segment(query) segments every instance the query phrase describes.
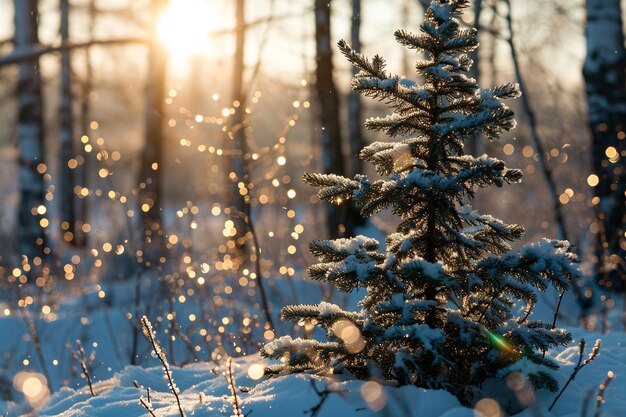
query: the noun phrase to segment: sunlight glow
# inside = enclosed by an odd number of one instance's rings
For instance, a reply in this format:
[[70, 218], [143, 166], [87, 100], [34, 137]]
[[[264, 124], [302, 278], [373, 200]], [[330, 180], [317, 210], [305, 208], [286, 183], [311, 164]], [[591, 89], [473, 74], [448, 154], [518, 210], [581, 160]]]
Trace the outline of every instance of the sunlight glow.
[[187, 59], [205, 52], [209, 50], [209, 29], [215, 27], [216, 14], [204, 0], [171, 0], [168, 6], [164, 11], [157, 24], [157, 30], [159, 38], [168, 51], [174, 62]]

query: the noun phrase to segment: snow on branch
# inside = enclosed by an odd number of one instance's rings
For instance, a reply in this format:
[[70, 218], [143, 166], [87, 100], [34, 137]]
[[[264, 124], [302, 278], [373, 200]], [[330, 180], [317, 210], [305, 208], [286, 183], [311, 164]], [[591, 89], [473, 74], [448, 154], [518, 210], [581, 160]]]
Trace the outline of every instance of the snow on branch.
[[175, 397], [180, 416], [185, 417], [185, 414], [182, 408], [179, 396], [179, 390], [174, 381], [169, 363], [168, 362], [165, 353], [161, 348], [156, 338], [151, 322], [146, 316], [142, 316], [141, 321], [144, 332], [152, 346], [155, 354], [160, 361], [163, 367], [164, 375], [167, 381], [168, 386]]

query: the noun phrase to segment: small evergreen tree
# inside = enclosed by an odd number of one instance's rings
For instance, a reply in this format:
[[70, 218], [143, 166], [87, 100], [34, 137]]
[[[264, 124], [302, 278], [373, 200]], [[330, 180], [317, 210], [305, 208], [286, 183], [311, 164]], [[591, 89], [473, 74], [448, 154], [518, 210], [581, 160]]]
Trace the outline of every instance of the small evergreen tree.
[[511, 371], [525, 374], [535, 387], [557, 390], [557, 383], [548, 370], [557, 368], [558, 364], [541, 354], [551, 347], [566, 345], [572, 337], [565, 331], [528, 318], [536, 302], [536, 290], [545, 290], [550, 284], [562, 291], [580, 274], [567, 242], [546, 240], [513, 253], [508, 242], [521, 239], [523, 227], [509, 224], [474, 210], [463, 201], [472, 198], [477, 188], [520, 182], [522, 172], [506, 168], [502, 161], [484, 155], [477, 158], [463, 154], [463, 140], [478, 133], [491, 140], [515, 126], [512, 112], [500, 99], [518, 97], [519, 92], [516, 84], [505, 84], [492, 89], [479, 89], [475, 80], [466, 76], [472, 63], [467, 54], [478, 46], [476, 30], [460, 28], [458, 17], [469, 0], [433, 0], [418, 35], [399, 30], [395, 34], [398, 43], [425, 53], [426, 58], [416, 63], [417, 72], [425, 81], [423, 85], [386, 73], [384, 60], [376, 55], [371, 61], [342, 42], [338, 45], [348, 60], [360, 70], [353, 79], [352, 89], [389, 103], [395, 112], [387, 117], [368, 119], [367, 128], [406, 138], [393, 142], [377, 142], [362, 149], [361, 158], [372, 163], [384, 179], [372, 180], [361, 174], [349, 179], [334, 175], [305, 174], [304, 181], [320, 188], [319, 199], [336, 204], [353, 199], [365, 217], [387, 208], [401, 219], [396, 231], [387, 237], [385, 253], [379, 252], [379, 241], [363, 236], [347, 239], [313, 241], [309, 248], [321, 261], [308, 269], [311, 278], [329, 283], [346, 292], [365, 287], [360, 312], [345, 311], [331, 304], [285, 306], [281, 318], [298, 324], [312, 323], [325, 329], [327, 340], [279, 338], [261, 349], [264, 356], [283, 360], [281, 364], [270, 367], [271, 372], [306, 371], [348, 373], [360, 378], [377, 377], [428, 388], [446, 389], [468, 404], [480, 397], [480, 386], [489, 378], [505, 378]]

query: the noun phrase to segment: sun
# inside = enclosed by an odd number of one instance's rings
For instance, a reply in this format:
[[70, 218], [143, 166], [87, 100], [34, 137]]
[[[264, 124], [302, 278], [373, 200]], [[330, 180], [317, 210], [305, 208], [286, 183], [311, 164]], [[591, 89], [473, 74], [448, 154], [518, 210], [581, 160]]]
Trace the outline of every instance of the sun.
[[171, 0], [157, 22], [157, 31], [159, 39], [167, 49], [172, 59], [176, 61], [186, 59], [207, 52], [209, 48], [209, 32], [216, 17], [213, 11], [206, 0]]

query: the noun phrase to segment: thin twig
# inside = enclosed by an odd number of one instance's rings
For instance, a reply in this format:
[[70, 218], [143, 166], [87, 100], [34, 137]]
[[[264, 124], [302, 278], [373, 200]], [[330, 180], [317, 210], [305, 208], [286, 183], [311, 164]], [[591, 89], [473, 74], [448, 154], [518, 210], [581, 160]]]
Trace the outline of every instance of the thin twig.
[[156, 340], [153, 328], [151, 323], [147, 317], [143, 316], [141, 320], [144, 331], [150, 342], [156, 355], [160, 361], [163, 367], [165, 376], [168, 382], [168, 386], [174, 395], [176, 400], [179, 411], [181, 417], [185, 417], [181, 404], [178, 392], [179, 391], [173, 379], [170, 366], [163, 351]]
[[323, 405], [327, 399], [331, 391], [326, 388], [320, 391], [315, 384], [315, 380], [311, 379], [311, 384], [314, 390], [319, 397], [319, 402], [306, 412], [311, 413], [311, 417], [316, 417], [320, 412]]
[[144, 397], [141, 397], [139, 401], [141, 405], [145, 408], [152, 417], [156, 417], [155, 413], [150, 401], [145, 399]]
[[273, 323], [268, 297], [265, 291], [262, 272], [260, 264], [261, 251], [259, 242], [255, 227], [251, 215], [251, 206], [248, 202], [245, 206], [246, 212], [246, 221], [250, 233], [251, 233], [253, 241], [255, 254], [255, 268], [257, 285], [259, 289], [262, 305], [266, 320], [277, 337], [277, 330]]
[[[141, 285], [142, 281], [141, 276], [142, 275], [138, 268], [135, 268], [135, 274], [134, 302], [134, 320], [137, 320], [139, 314], [141, 299]], [[132, 365], [137, 365], [137, 358], [139, 338], [139, 329], [137, 325], [133, 325], [132, 346], [131, 344], [130, 363]]]
[[316, 417], [321, 411], [323, 405], [328, 398], [331, 393], [337, 393], [348, 392], [345, 390], [333, 390], [328, 388], [328, 386], [325, 386], [324, 389], [320, 390], [317, 387], [314, 379], [311, 379], [311, 384], [315, 392], [320, 398], [319, 402], [305, 413], [310, 413], [312, 417]]
[[43, 55], [56, 52], [61, 52], [75, 49], [88, 48], [94, 46], [109, 46], [133, 44], [145, 44], [148, 40], [144, 38], [134, 38], [130, 38], [91, 40], [86, 42], [76, 43], [60, 46], [42, 46], [34, 48], [25, 48], [18, 49], [0, 57], [0, 66], [18, 63], [25, 61], [36, 59]]
[[556, 327], [556, 323], [564, 295], [565, 293], [565, 289], [560, 292], [557, 304], [555, 309], [551, 326], [554, 329]]
[[608, 319], [608, 308], [606, 302], [607, 301], [604, 301], [601, 310], [601, 334], [606, 334], [608, 331], [609, 324]]
[[579, 417], [587, 417], [588, 407], [589, 409], [589, 404], [593, 395], [595, 388], [591, 388], [586, 391], [584, 396], [583, 399], [582, 405], [581, 416]]
[[103, 319], [111, 340], [113, 347], [115, 356], [119, 363], [123, 366], [125, 365], [122, 358], [120, 353], [121, 351], [119, 344], [115, 335], [111, 321], [109, 315], [109, 308], [105, 301], [103, 308]]
[[227, 369], [225, 374], [232, 396], [233, 417], [244, 417], [239, 401], [237, 393], [237, 389], [233, 372], [232, 358], [230, 356], [227, 361]]
[[606, 390], [611, 381], [615, 378], [615, 373], [612, 371], [608, 371], [607, 376], [604, 382], [600, 385], [600, 389], [596, 398], [596, 401], [594, 417], [600, 417], [602, 413], [601, 407], [604, 402], [604, 398]]
[[[34, 321], [31, 316], [27, 305], [24, 305], [22, 312], [23, 312], [22, 316], [26, 324], [35, 348], [35, 351], [41, 366], [43, 375], [44, 375], [47, 381], [48, 388], [52, 391], [52, 382], [45, 362], [41, 345], [41, 340], [35, 325]], [[21, 291], [19, 285], [15, 285], [14, 288], [18, 300], [22, 300]]]
[[169, 288], [169, 292], [168, 303], [169, 307], [168, 316], [170, 318], [169, 323], [169, 330], [168, 339], [171, 361], [176, 367], [177, 365], [174, 354], [174, 329], [176, 326], [176, 317], [174, 309], [174, 304], [175, 292], [174, 285], [168, 282]]
[[200, 358], [197, 353], [193, 344], [188, 336], [183, 332], [178, 324], [176, 324], [176, 325], [173, 330], [174, 330], [175, 334], [177, 334], [184, 343], [193, 358], [196, 362], [200, 361]]
[[72, 352], [73, 358], [80, 363], [83, 373], [87, 381], [90, 393], [91, 393], [92, 397], [96, 396], [93, 388], [93, 384], [90, 372], [88, 368], [88, 359], [82, 344], [80, 340], [76, 339], [77, 350]]
[[597, 339], [592, 350], [587, 359], [583, 361], [583, 356], [586, 343], [584, 339], [581, 339], [579, 343], [579, 357], [578, 362], [568, 380], [559, 393], [555, 398], [551, 405], [549, 406], [548, 411], [551, 411], [561, 396], [568, 386], [575, 378], [578, 372], [585, 366], [596, 358], [599, 352], [601, 345], [601, 340]]

